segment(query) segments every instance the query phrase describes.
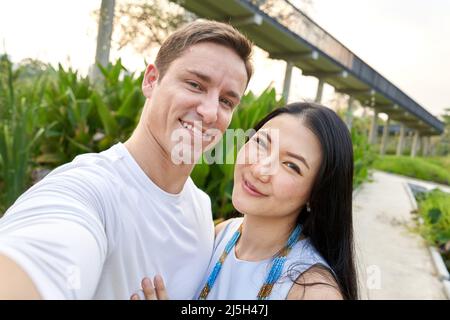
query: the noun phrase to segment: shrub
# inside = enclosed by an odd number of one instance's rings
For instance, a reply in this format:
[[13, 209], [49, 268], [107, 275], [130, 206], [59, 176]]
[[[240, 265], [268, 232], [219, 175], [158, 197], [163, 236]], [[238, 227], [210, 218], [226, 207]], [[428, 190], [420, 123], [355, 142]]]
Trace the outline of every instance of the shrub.
[[423, 223], [419, 227], [420, 232], [425, 239], [432, 245], [438, 246], [446, 262], [448, 268], [450, 269], [450, 194], [438, 190], [434, 190], [421, 199], [419, 201], [419, 213], [423, 220]]

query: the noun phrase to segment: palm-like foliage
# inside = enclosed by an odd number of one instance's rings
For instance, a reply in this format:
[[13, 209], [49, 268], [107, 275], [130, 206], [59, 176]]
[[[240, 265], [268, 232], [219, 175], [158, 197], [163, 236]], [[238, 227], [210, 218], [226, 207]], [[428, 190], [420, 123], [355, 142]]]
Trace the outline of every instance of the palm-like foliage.
[[[99, 67], [104, 77], [104, 81], [94, 84], [70, 68], [66, 70], [60, 65], [56, 68], [34, 61], [29, 61], [14, 68], [5, 55], [0, 60], [0, 214], [27, 188], [31, 185], [33, 173], [43, 169], [52, 169], [71, 160], [80, 153], [102, 151], [119, 141], [124, 141], [129, 137], [136, 125], [145, 99], [141, 92], [143, 73], [136, 75], [127, 71], [119, 60], [105, 68]], [[215, 218], [226, 218], [234, 214], [231, 199], [233, 180], [234, 162], [240, 143], [233, 134], [228, 136], [225, 134], [215, 150], [222, 163], [215, 163], [208, 165], [205, 160], [196, 165], [192, 174], [193, 181], [211, 197]], [[267, 89], [259, 97], [250, 92], [244, 96], [233, 116], [229, 129], [241, 129], [245, 132], [250, 129], [269, 112], [283, 104], [282, 100], [277, 99], [275, 89]], [[368, 178], [368, 167], [373, 162], [374, 155], [362, 130], [353, 130], [352, 135], [355, 154], [355, 186]]]

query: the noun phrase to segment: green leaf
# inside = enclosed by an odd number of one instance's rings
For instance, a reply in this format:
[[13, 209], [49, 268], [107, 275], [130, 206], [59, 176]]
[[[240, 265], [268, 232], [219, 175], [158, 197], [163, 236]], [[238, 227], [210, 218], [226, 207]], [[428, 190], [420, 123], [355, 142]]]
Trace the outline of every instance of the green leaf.
[[434, 224], [439, 220], [442, 214], [440, 210], [441, 209], [435, 208], [431, 208], [428, 212], [428, 216], [429, 218], [431, 223]]
[[116, 137], [118, 133], [118, 125], [110, 110], [108, 108], [104, 103], [102, 99], [100, 98], [98, 94], [94, 93], [92, 96], [93, 104], [97, 107], [97, 111], [103, 125], [106, 134], [113, 137]]
[[140, 88], [134, 88], [126, 97], [124, 101], [117, 111], [117, 115], [131, 119], [134, 119], [136, 116], [141, 107], [139, 104], [141, 96], [141, 92]]
[[192, 178], [197, 187], [204, 189], [206, 180], [209, 174], [210, 170], [210, 166], [207, 164], [203, 162], [203, 163], [196, 164], [191, 174], [191, 178]]

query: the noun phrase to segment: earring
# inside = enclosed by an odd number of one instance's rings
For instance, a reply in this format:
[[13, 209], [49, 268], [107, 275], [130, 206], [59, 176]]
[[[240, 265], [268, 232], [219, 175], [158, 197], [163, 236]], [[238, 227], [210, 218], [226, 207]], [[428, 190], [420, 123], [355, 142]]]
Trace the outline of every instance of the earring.
[[307, 212], [311, 212], [311, 210], [309, 202], [307, 202], [306, 205]]

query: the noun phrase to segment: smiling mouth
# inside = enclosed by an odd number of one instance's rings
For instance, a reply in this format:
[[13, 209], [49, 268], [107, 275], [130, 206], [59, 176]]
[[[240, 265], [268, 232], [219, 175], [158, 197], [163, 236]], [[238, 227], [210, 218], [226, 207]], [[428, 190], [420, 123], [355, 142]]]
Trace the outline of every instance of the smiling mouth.
[[213, 135], [208, 134], [206, 131], [202, 132], [202, 130], [201, 130], [196, 127], [191, 123], [190, 122], [186, 122], [180, 119], [178, 119], [182, 127], [188, 130], [195, 136], [201, 136], [203, 140], [210, 142], [213, 138]]
[[251, 195], [259, 197], [265, 197], [268, 196], [262, 193], [254, 186], [250, 183], [244, 178], [242, 181], [243, 188]]

